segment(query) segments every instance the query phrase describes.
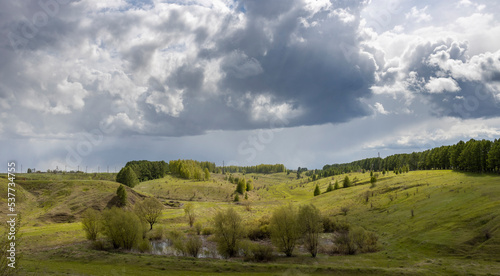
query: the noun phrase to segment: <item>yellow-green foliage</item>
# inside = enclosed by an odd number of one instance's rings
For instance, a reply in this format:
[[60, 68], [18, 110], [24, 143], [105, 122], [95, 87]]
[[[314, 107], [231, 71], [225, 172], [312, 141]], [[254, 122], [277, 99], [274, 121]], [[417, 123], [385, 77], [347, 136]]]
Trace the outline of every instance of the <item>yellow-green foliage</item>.
[[[162, 200], [179, 200], [183, 203], [191, 199], [196, 208], [204, 211], [198, 220], [207, 228], [209, 220], [220, 210], [230, 206], [240, 215], [244, 223], [254, 221], [269, 214], [278, 207], [293, 202], [298, 205], [312, 203], [337, 226], [346, 224], [374, 232], [378, 235], [380, 248], [378, 252], [353, 256], [326, 256], [323, 252], [334, 249], [323, 248], [314, 262], [308, 257], [298, 255], [290, 259], [277, 258], [272, 265], [258, 264], [251, 269], [250, 264], [234, 261], [227, 264], [228, 271], [224, 267], [225, 262], [199, 259], [194, 266], [191, 261], [161, 257], [145, 257], [141, 260], [132, 254], [119, 255], [111, 254], [99, 256], [102, 261], [82, 264], [78, 256], [95, 256], [96, 252], [77, 249], [71, 254], [60, 252], [37, 253], [33, 249], [49, 249], [85, 242], [85, 235], [79, 221], [81, 212], [94, 204], [103, 208], [115, 195], [118, 184], [111, 181], [66, 179], [59, 175], [43, 175], [38, 179], [19, 179], [19, 190], [25, 190], [25, 200], [20, 206], [24, 211], [26, 226], [22, 229], [24, 242], [25, 266], [29, 275], [39, 271], [55, 274], [105, 274], [122, 273], [116, 267], [126, 267], [128, 276], [134, 273], [148, 272], [153, 275], [158, 272], [179, 275], [178, 271], [195, 271], [199, 274], [209, 275], [221, 272], [236, 274], [259, 272], [279, 274], [292, 267], [295, 271], [310, 275], [334, 273], [343, 274], [377, 274], [381, 275], [402, 274], [420, 275], [439, 274], [496, 274], [500, 269], [500, 264], [497, 260], [500, 255], [500, 179], [499, 175], [458, 173], [450, 171], [413, 171], [403, 174], [379, 174], [375, 188], [370, 188], [370, 174], [353, 173], [324, 178], [309, 183], [306, 178], [296, 179], [295, 174], [245, 174], [246, 179], [253, 179], [254, 189], [248, 193], [252, 207], [250, 212], [242, 206], [231, 203], [235, 186], [219, 174], [211, 174], [211, 181], [194, 181], [175, 178], [171, 176], [139, 184], [134, 190], [153, 195]], [[163, 211], [159, 223], [165, 226], [166, 230], [177, 229], [186, 232], [188, 228], [182, 208], [168, 208]], [[339, 182], [340, 187], [345, 176], [359, 180], [352, 187], [337, 189], [314, 197], [313, 193], [316, 183], [323, 192], [332, 183]], [[48, 214], [52, 215], [61, 212], [74, 216], [77, 221], [70, 223], [55, 223], [46, 219]], [[340, 210], [344, 206], [350, 208], [346, 216]], [[5, 179], [0, 178], [3, 189], [6, 185]], [[0, 199], [5, 202], [5, 194], [1, 194]]]

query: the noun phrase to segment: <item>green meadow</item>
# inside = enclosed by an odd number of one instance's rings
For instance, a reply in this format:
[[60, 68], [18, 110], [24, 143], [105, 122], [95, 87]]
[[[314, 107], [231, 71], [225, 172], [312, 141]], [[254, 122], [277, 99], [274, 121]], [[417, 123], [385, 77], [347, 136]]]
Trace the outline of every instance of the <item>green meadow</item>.
[[[246, 261], [240, 257], [228, 259], [181, 257], [113, 250], [93, 250], [85, 237], [80, 220], [82, 213], [89, 207], [102, 210], [115, 204], [118, 184], [113, 181], [115, 174], [19, 174], [16, 179], [18, 211], [23, 216], [18, 250], [21, 254], [16, 272], [22, 275], [278, 275], [500, 275], [500, 176], [492, 174], [474, 174], [442, 170], [429, 170], [380, 176], [374, 187], [370, 185], [370, 173], [352, 173], [348, 175], [355, 185], [325, 193], [327, 186], [337, 180], [341, 183], [346, 175], [338, 175], [310, 182], [306, 178], [296, 179], [295, 173], [246, 174], [244, 178], [253, 180], [254, 189], [248, 193], [248, 199], [233, 203], [233, 194], [236, 186], [220, 174], [212, 174], [209, 181], [186, 180], [170, 176], [141, 183], [132, 189], [127, 188], [129, 207], [142, 197], [155, 197], [165, 204], [171, 201], [182, 203], [193, 202], [198, 222], [208, 228], [217, 210], [232, 207], [241, 215], [245, 224], [251, 224], [263, 217], [269, 216], [276, 207], [291, 203], [297, 206], [312, 203], [327, 217], [377, 233], [380, 245], [379, 252], [351, 255], [328, 255], [328, 244], [322, 244], [317, 258], [299, 251], [292, 257], [277, 256], [273, 262], [261, 263]], [[156, 226], [188, 233], [189, 228], [182, 208], [166, 206]], [[3, 174], [0, 178], [1, 205], [6, 206], [7, 176]], [[315, 197], [312, 192], [318, 183], [322, 194]], [[6, 208], [0, 208], [0, 212], [5, 219]], [[327, 241], [329, 234], [323, 233], [322, 238]]]

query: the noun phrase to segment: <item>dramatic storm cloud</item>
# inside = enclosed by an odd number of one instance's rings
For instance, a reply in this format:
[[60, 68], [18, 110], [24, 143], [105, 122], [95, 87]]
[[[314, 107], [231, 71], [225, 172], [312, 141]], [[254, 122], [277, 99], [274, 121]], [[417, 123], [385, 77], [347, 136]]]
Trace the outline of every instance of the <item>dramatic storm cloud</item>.
[[35, 0], [29, 1], [3, 1], [0, 5], [0, 89], [2, 160], [17, 160], [27, 167], [52, 168], [56, 165], [74, 169], [78, 166], [120, 166], [132, 159], [165, 159], [190, 158], [246, 164], [281, 162], [288, 166], [320, 167], [324, 164], [373, 156], [379, 151], [385, 154], [401, 151], [420, 150], [461, 139], [498, 137], [500, 110], [500, 25], [495, 16], [500, 12], [499, 4], [494, 1], [400, 1], [394, 0], [350, 1], [318, 0], [234, 1], [230, 0], [156, 1]]

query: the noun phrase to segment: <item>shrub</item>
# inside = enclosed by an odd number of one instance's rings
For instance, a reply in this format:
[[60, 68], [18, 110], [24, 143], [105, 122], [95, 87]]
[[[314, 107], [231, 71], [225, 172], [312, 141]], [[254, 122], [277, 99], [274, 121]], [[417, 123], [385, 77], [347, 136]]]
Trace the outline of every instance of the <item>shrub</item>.
[[311, 253], [312, 257], [316, 257], [318, 251], [319, 239], [319, 235], [323, 230], [320, 212], [313, 204], [306, 205], [300, 206], [299, 210], [298, 217], [299, 226], [306, 249]]
[[186, 217], [187, 217], [189, 226], [192, 227], [195, 221], [196, 217], [194, 205], [191, 203], [187, 203], [184, 208], [184, 210]]
[[197, 258], [202, 248], [203, 243], [200, 237], [196, 235], [189, 235], [186, 241], [185, 246], [185, 250], [188, 255], [193, 257]]
[[117, 189], [116, 193], [118, 198], [118, 206], [121, 207], [125, 206], [127, 202], [127, 193], [123, 185], [120, 185]]
[[275, 258], [274, 254], [274, 250], [272, 246], [266, 244], [262, 244], [254, 243], [247, 241], [243, 246], [243, 250], [245, 258], [246, 261], [265, 262], [273, 261]]
[[328, 216], [324, 216], [322, 219], [323, 227], [323, 232], [328, 233], [338, 232], [345, 231], [349, 231], [350, 227], [349, 223], [345, 221], [334, 220]]
[[378, 240], [378, 236], [375, 232], [371, 231], [366, 231], [364, 243], [361, 248], [361, 252], [374, 252], [378, 251], [380, 247], [379, 248]]
[[360, 227], [359, 227], [346, 231], [342, 231], [337, 233], [334, 239], [334, 244], [333, 253], [348, 255], [353, 255], [359, 252], [363, 253], [366, 252], [374, 252], [379, 249], [378, 242], [378, 237], [375, 232], [367, 231]]
[[205, 236], [212, 235], [214, 233], [214, 229], [210, 227], [206, 227], [202, 229], [201, 234]]
[[262, 240], [270, 238], [270, 236], [269, 225], [265, 224], [267, 225], [257, 225], [249, 227], [248, 237], [249, 239], [254, 241], [258, 240]]
[[142, 239], [139, 243], [138, 241], [137, 249], [142, 253], [147, 253], [151, 252], [152, 248], [151, 243], [146, 239]]
[[195, 230], [197, 235], [200, 235], [202, 231], [202, 223], [200, 222], [196, 222], [194, 225]]
[[112, 244], [114, 248], [121, 248], [129, 250], [135, 246], [139, 240], [140, 236], [142, 232], [142, 225], [138, 217], [134, 213], [125, 211], [118, 208], [114, 207], [110, 209], [103, 212], [103, 217], [104, 233], [108, 238]]
[[185, 241], [185, 237], [183, 233], [177, 230], [173, 230], [173, 231], [168, 232], [167, 236], [168, 244], [173, 247], [176, 252], [181, 255], [186, 255]]
[[151, 240], [161, 240], [165, 239], [166, 235], [165, 234], [165, 227], [162, 225], [160, 225], [148, 232], [148, 239]]
[[104, 250], [106, 248], [105, 243], [103, 240], [99, 239], [98, 240], [94, 240], [92, 243], [91, 248], [95, 250]]
[[271, 239], [274, 245], [278, 247], [280, 251], [284, 253], [288, 257], [292, 256], [293, 251], [295, 247], [297, 241], [300, 236], [299, 224], [297, 220], [297, 212], [295, 208], [291, 205], [281, 207], [275, 210], [271, 218], [270, 227]]
[[215, 215], [214, 220], [215, 239], [217, 244], [217, 248], [219, 252], [222, 256], [227, 258], [232, 257], [237, 255], [238, 251], [238, 246], [239, 241], [243, 235], [243, 227], [241, 223], [241, 217], [234, 209], [230, 208], [224, 211], [220, 211]]
[[343, 232], [338, 232], [334, 238], [334, 246], [332, 252], [332, 253], [337, 254], [348, 255], [352, 255], [356, 254], [357, 250], [357, 248], [351, 231], [341, 231]]
[[342, 206], [340, 209], [340, 210], [344, 215], [345, 216], [346, 216], [348, 211], [349, 211], [349, 207], [345, 206]]
[[99, 212], [91, 208], [89, 208], [83, 213], [82, 218], [82, 226], [86, 234], [87, 239], [92, 241], [96, 240], [101, 228], [101, 216]]

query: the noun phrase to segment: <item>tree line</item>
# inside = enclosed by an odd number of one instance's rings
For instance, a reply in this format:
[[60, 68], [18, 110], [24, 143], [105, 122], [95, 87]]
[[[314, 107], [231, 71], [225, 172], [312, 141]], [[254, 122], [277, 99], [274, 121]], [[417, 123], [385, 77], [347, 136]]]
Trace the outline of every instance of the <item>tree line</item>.
[[[342, 222], [321, 214], [318, 208], [312, 204], [296, 206], [292, 204], [284, 205], [275, 209], [272, 213], [271, 217], [265, 216], [252, 223], [245, 222], [242, 216], [232, 208], [217, 211], [207, 228], [202, 229], [202, 224], [196, 221], [197, 217], [195, 208], [192, 203], [187, 203], [184, 208], [186, 218], [191, 231], [186, 235], [176, 230], [164, 234], [163, 226], [152, 228], [157, 223], [163, 207], [155, 198], [147, 198], [137, 203], [133, 208], [126, 209], [114, 207], [100, 212], [90, 208], [85, 211], [82, 216], [82, 228], [95, 249], [104, 249], [109, 248], [129, 250], [135, 249], [144, 252], [151, 252], [150, 240], [162, 240], [166, 237], [175, 250], [187, 256], [198, 257], [204, 244], [199, 235], [212, 235], [217, 247], [217, 253], [226, 258], [230, 258], [243, 255], [246, 260], [263, 261], [269, 261], [275, 258], [274, 247], [288, 257], [293, 256], [299, 246], [303, 246], [313, 258], [319, 253], [321, 233], [328, 233], [327, 237], [333, 245], [328, 251], [332, 254], [352, 254], [379, 251], [378, 235], [359, 227], [352, 227], [346, 222]], [[273, 246], [269, 245], [262, 241], [270, 241]]]
[[163, 178], [167, 172], [168, 172], [169, 168], [168, 164], [164, 161], [152, 161], [142, 160], [140, 161], [130, 161], [126, 163], [125, 167], [129, 167], [133, 170], [137, 177], [140, 183], [141, 182], [150, 180]]
[[324, 177], [346, 173], [353, 171], [393, 171], [403, 168], [411, 170], [450, 169], [459, 171], [483, 173], [484, 172], [491, 172], [500, 173], [500, 140], [496, 139], [494, 141], [470, 139], [468, 142], [460, 141], [454, 145], [438, 147], [421, 152], [414, 152], [410, 154], [396, 154], [382, 158], [367, 158], [349, 163], [341, 164], [325, 165], [322, 170], [318, 170], [315, 174]]
[[182, 160], [170, 160], [169, 165], [170, 173], [175, 176], [186, 179], [205, 180], [210, 179], [210, 171], [214, 172], [216, 168], [215, 163], [207, 162], [201, 162], [193, 160]]
[[259, 173], [264, 174], [275, 173], [286, 172], [286, 167], [282, 164], [273, 164], [275, 165], [267, 164], [259, 164], [261, 165], [251, 166], [226, 166], [223, 168], [224, 172], [233, 173]]

